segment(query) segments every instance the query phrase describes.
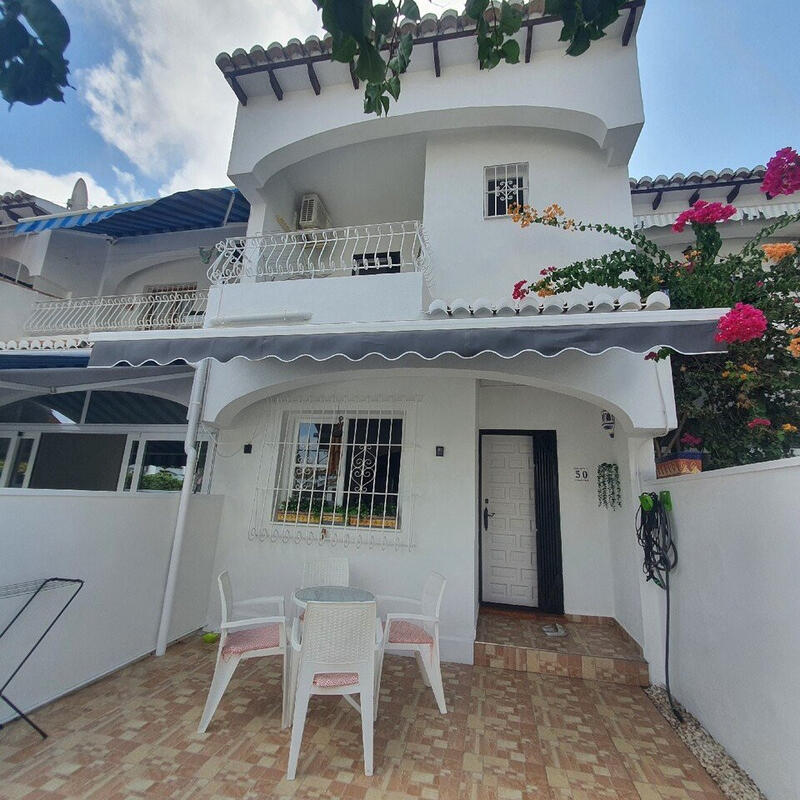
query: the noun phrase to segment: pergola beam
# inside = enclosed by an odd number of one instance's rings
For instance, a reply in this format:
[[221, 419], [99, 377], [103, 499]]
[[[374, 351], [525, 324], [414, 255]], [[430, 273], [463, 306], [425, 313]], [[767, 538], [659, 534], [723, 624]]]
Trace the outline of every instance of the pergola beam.
[[532, 49], [533, 26], [528, 26], [526, 35], [525, 54], [525, 64], [529, 63], [531, 59]]
[[738, 195], [742, 184], [736, 184], [728, 193], [726, 197], [726, 202], [731, 203]]
[[657, 194], [652, 203], [652, 209], [655, 210], [658, 208], [661, 203], [663, 196], [663, 189], [657, 193]]
[[637, 13], [637, 6], [632, 6], [629, 10], [628, 15], [622, 37], [622, 46], [628, 46], [632, 35]]
[[272, 69], [268, 69], [269, 82], [271, 87], [278, 101], [281, 101], [283, 98], [283, 91]]
[[235, 75], [229, 74], [231, 75], [226, 75], [228, 82], [237, 98], [242, 106], [246, 106], [248, 101], [248, 97], [242, 88]]
[[441, 74], [441, 68], [439, 50], [438, 44], [438, 40], [434, 40], [432, 45], [433, 49], [433, 55], [435, 76], [438, 78]]
[[321, 86], [317, 75], [314, 68], [313, 64], [310, 60], [306, 65], [310, 82], [313, 89], [315, 93], [315, 95], [319, 96], [321, 92]]

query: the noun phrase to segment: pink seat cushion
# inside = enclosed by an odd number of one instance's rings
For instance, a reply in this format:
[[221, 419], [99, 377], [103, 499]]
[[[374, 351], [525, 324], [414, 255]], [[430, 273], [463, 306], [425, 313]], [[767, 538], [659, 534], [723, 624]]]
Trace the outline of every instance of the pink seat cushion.
[[222, 651], [223, 659], [227, 659], [234, 655], [241, 655], [253, 651], [278, 647], [280, 643], [280, 625], [276, 623], [271, 623], [262, 627], [236, 631], [229, 633]]
[[358, 674], [350, 672], [342, 672], [340, 673], [322, 673], [315, 675], [313, 681], [314, 685], [323, 688], [336, 688], [354, 685], [358, 683]]
[[421, 626], [405, 620], [394, 620], [390, 622], [388, 643], [405, 644], [423, 644], [432, 645], [434, 641], [433, 637]]

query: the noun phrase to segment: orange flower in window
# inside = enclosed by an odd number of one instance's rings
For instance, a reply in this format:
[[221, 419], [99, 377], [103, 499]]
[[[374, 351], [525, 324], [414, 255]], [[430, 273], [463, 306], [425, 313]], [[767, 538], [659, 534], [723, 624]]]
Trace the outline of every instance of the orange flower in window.
[[790, 243], [774, 243], [772, 244], [765, 244], [761, 246], [767, 260], [772, 261], [776, 263], [787, 257], [793, 256], [797, 251], [796, 246]]
[[797, 433], [798, 429], [794, 424], [786, 423], [781, 426], [782, 430], [787, 433]]

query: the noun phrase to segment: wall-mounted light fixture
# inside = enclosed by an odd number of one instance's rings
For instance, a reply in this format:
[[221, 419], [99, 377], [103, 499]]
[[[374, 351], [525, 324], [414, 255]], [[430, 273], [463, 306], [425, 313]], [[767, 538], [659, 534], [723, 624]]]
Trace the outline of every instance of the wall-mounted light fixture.
[[611, 438], [614, 438], [616, 422], [615, 416], [606, 410], [602, 410], [601, 415], [601, 427], [608, 433]]

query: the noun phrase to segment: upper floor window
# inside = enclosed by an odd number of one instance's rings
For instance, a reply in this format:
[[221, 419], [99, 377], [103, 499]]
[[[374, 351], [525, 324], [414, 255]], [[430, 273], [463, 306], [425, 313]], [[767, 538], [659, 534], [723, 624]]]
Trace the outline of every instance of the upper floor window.
[[528, 202], [528, 163], [514, 163], [502, 165], [484, 167], [484, 218], [507, 216], [509, 206], [516, 204], [522, 205]]

